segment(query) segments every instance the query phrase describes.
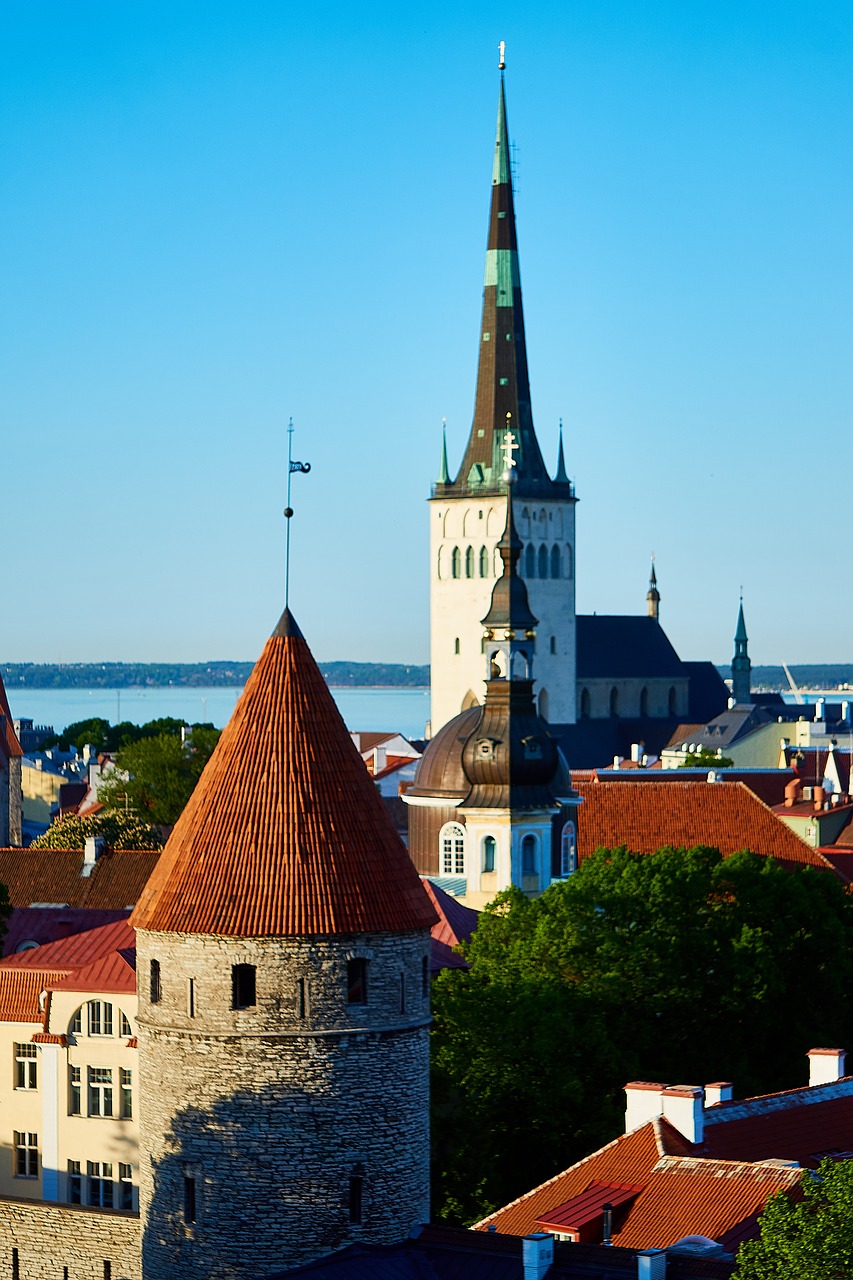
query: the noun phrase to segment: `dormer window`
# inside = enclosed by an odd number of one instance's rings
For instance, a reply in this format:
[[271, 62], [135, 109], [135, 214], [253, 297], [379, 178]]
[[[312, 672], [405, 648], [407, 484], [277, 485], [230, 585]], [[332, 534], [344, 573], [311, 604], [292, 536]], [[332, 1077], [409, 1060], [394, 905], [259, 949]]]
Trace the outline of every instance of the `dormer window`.
[[489, 760], [494, 759], [497, 741], [489, 738], [484, 738], [477, 741], [476, 745], [478, 757], [482, 759]]

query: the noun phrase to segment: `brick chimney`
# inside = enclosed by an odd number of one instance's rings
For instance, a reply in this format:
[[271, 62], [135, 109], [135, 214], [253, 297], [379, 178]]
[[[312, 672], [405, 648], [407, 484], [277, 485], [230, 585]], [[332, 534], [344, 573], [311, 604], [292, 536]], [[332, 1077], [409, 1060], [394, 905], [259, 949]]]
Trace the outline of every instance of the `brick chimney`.
[[838, 1048], [813, 1048], [807, 1053], [810, 1069], [809, 1087], [833, 1083], [843, 1077], [845, 1073], [846, 1051]]
[[641, 1081], [633, 1081], [625, 1085], [626, 1104], [625, 1132], [629, 1133], [663, 1114], [663, 1093], [667, 1088], [667, 1084]]
[[704, 1097], [702, 1088], [698, 1086], [679, 1085], [664, 1089], [662, 1093], [663, 1115], [691, 1144], [701, 1144], [704, 1136]]

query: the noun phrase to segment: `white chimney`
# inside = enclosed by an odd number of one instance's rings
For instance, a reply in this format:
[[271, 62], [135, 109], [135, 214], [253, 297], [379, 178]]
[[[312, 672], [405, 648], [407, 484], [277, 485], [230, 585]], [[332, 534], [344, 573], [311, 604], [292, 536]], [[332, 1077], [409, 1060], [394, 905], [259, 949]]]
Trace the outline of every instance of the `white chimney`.
[[837, 1048], [814, 1048], [807, 1052], [810, 1068], [809, 1087], [833, 1083], [843, 1077], [845, 1073], [846, 1050]]
[[387, 750], [385, 746], [376, 746], [373, 750], [373, 773], [375, 777], [387, 767]]
[[698, 1086], [679, 1085], [664, 1089], [662, 1093], [663, 1115], [691, 1144], [701, 1144], [704, 1136], [704, 1122], [703, 1089]]
[[814, 717], [815, 721], [823, 721], [825, 712], [825, 698], [821, 697], [816, 699], [815, 706], [815, 715]]
[[90, 877], [97, 861], [104, 851], [104, 840], [100, 837], [91, 836], [86, 838], [85, 842], [83, 863], [80, 875], [85, 878]]
[[705, 1107], [707, 1108], [722, 1102], [733, 1100], [733, 1082], [714, 1082], [704, 1086], [705, 1102]]
[[667, 1265], [667, 1258], [666, 1251], [662, 1249], [648, 1249], [637, 1253], [637, 1280], [665, 1280]]
[[613, 770], [619, 770], [623, 758], [618, 755], [614, 755], [613, 760]]
[[728, 699], [728, 709], [733, 709], [737, 704], [735, 697], [731, 696]]
[[553, 1263], [554, 1257], [554, 1236], [547, 1233], [533, 1233], [524, 1237], [522, 1241], [523, 1280], [542, 1280]]
[[631, 761], [634, 763], [640, 763], [642, 760], [643, 751], [642, 750], [642, 744], [638, 743], [631, 743]]
[[632, 1081], [625, 1086], [626, 1102], [625, 1133], [629, 1133], [663, 1114], [662, 1094], [669, 1087], [663, 1083]]

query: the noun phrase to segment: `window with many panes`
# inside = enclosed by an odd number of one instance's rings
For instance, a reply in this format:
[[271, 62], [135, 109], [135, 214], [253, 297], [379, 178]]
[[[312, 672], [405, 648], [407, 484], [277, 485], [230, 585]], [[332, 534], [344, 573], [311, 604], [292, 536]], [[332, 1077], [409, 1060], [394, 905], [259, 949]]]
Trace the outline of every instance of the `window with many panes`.
[[15, 1044], [15, 1085], [16, 1089], [37, 1090], [37, 1065], [38, 1052], [36, 1044]]
[[69, 1160], [67, 1168], [67, 1199], [69, 1203], [76, 1204], [82, 1203], [82, 1183], [81, 1166], [80, 1161], [75, 1161]]
[[88, 1035], [93, 1036], [113, 1036], [113, 1007], [111, 1003], [96, 1000], [88, 1002]]
[[35, 1133], [14, 1131], [14, 1140], [15, 1159], [14, 1163], [15, 1176], [19, 1178], [38, 1178], [38, 1139]]
[[123, 1037], [131, 1038], [133, 1035], [132, 1027], [130, 1021], [124, 1012], [120, 1010], [119, 1013], [119, 1034]]
[[82, 1007], [77, 1009], [72, 1018], [69, 1027], [70, 1034], [78, 1035], [82, 1034], [83, 1011]]
[[120, 1118], [131, 1119], [133, 1114], [132, 1099], [132, 1073], [130, 1069], [120, 1068]]
[[88, 1067], [88, 1110], [90, 1116], [113, 1116], [113, 1097], [112, 1068]]
[[69, 1067], [69, 1114], [73, 1116], [80, 1116], [82, 1111], [81, 1086], [81, 1068], [73, 1065]]
[[465, 832], [461, 825], [453, 823], [443, 828], [441, 835], [441, 866], [443, 875], [463, 875], [465, 871]]
[[134, 1205], [133, 1198], [132, 1165], [120, 1163], [118, 1167], [119, 1169], [119, 1199], [118, 1208], [125, 1210], [133, 1210]]
[[112, 1208], [114, 1203], [113, 1188], [113, 1170], [111, 1162], [96, 1162], [88, 1161], [87, 1166], [87, 1203], [91, 1206], [105, 1208]]

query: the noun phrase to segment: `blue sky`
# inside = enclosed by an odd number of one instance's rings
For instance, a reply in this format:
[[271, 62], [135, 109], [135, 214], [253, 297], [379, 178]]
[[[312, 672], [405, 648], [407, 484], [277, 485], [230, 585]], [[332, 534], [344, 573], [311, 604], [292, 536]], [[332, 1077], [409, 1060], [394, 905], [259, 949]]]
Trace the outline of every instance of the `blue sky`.
[[282, 604], [287, 418], [296, 420], [295, 456], [312, 461], [311, 475], [295, 477], [291, 605], [318, 658], [428, 660], [427, 507], [446, 415], [451, 466], [457, 466], [471, 419], [497, 87], [496, 43], [507, 40], [509, 125], [517, 150], [517, 211], [534, 415], [545, 457], [554, 462], [559, 417], [578, 494], [578, 610], [643, 612], [650, 552], [655, 551], [665, 628], [683, 657], [728, 660], [742, 583], [753, 661], [841, 661], [851, 658], [853, 598], [844, 587], [850, 553], [853, 13], [848, 4], [567, 1], [560, 3], [313, 6], [257, 2], [6, 2], [0, 9], [0, 214], [4, 304], [0, 310], [0, 467], [6, 511], [0, 659], [41, 661], [254, 658]]

